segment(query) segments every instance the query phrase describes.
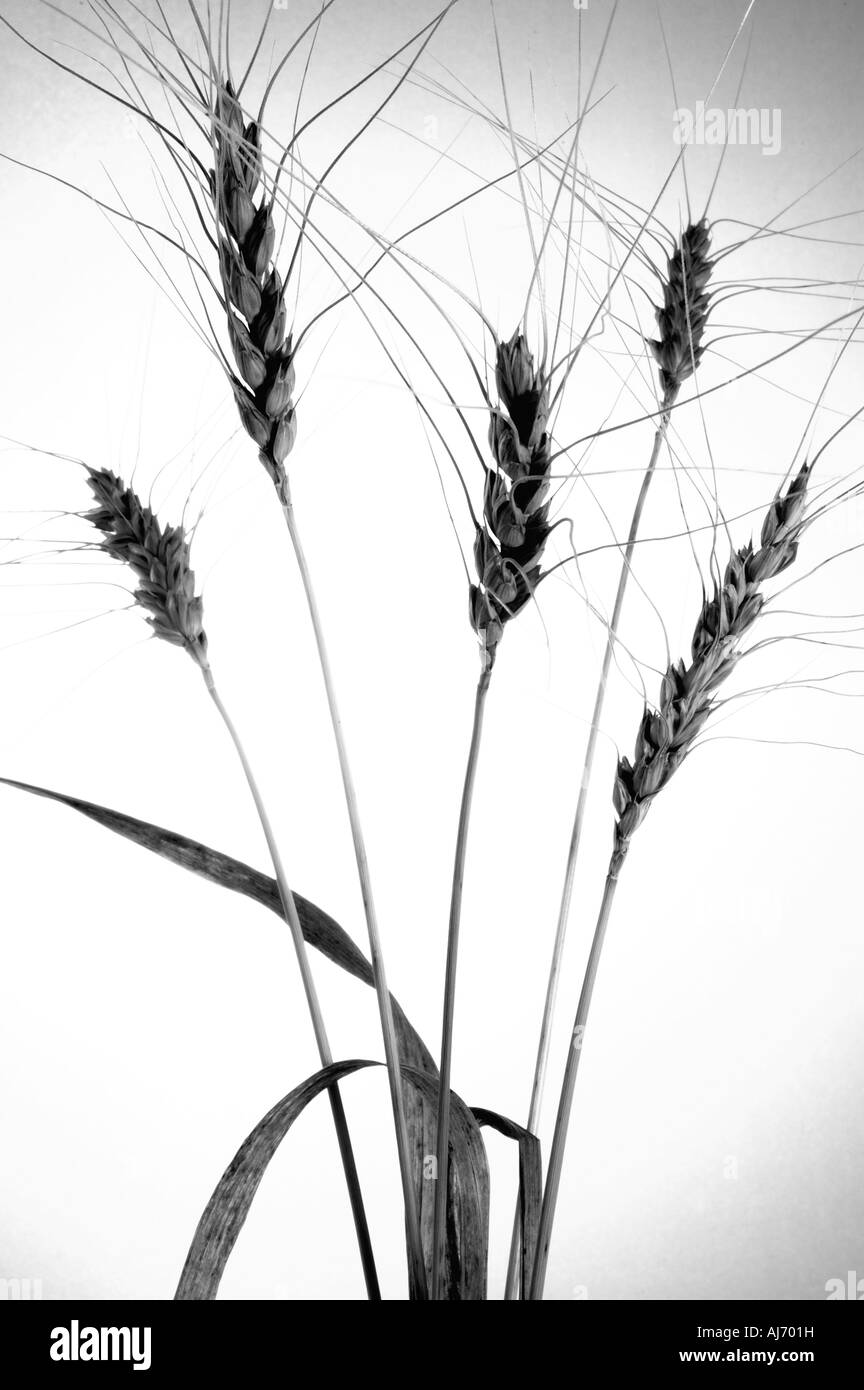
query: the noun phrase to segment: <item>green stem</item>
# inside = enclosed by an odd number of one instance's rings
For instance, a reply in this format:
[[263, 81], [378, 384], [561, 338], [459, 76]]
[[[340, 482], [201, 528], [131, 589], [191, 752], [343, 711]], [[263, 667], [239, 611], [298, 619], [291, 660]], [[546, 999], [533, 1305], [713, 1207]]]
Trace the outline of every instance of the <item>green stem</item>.
[[574, 1090], [595, 981], [617, 883], [617, 871], [610, 867], [579, 1000], [563, 1082], [548, 1166], [530, 1297], [532, 1301], [542, 1301], [553, 1225], [560, 1186], [566, 1142], [573, 1102]]
[[451, 1102], [450, 1084], [458, 947], [467, 838], [486, 699], [491, 677], [491, 664], [484, 652], [484, 663], [476, 691], [473, 725], [461, 803], [454, 863], [445, 976], [437, 1131], [437, 1150], [432, 1279], [432, 1299], [440, 1299], [444, 1267], [444, 1250], [449, 1169], [449, 1143]]
[[[585, 752], [551, 959], [533, 1079], [527, 1127], [530, 1132], [537, 1133], [547, 1071], [558, 988], [571, 908], [572, 896], [596, 749], [608, 685], [608, 681], [626, 592], [631, 570], [632, 558], [649, 489], [668, 427], [676, 392], [664, 398], [662, 415], [655, 432], [651, 456], [644, 474], [632, 517], [621, 566], [596, 693], [590, 728]], [[509, 1301], [517, 1297], [520, 1278], [521, 1250], [521, 1216], [517, 1203], [504, 1296]]]
[[301, 542], [288, 486], [285, 479], [279, 489], [280, 499], [303, 585], [317, 649], [336, 746], [354, 847], [367, 927], [373, 976], [379, 1011], [396, 1138], [404, 1206], [408, 1255], [415, 1298], [423, 1301], [428, 1295], [417, 1196], [413, 1179], [411, 1154], [401, 1081], [398, 1045], [377, 920], [368, 861], [354, 784], [322, 625], [309, 569]]
[[[205, 684], [234, 744], [256, 807], [273, 865], [283, 911], [291, 932], [322, 1067], [331, 1064], [333, 1059], [295, 902], [289, 886], [274, 833], [262, 797], [239, 735], [217, 691], [209, 664], [202, 667]], [[345, 1173], [368, 1295], [371, 1301], [380, 1301], [381, 1297], [370, 1236], [357, 1169], [341, 1095], [338, 1086], [334, 1084], [328, 1091], [340, 1152]]]

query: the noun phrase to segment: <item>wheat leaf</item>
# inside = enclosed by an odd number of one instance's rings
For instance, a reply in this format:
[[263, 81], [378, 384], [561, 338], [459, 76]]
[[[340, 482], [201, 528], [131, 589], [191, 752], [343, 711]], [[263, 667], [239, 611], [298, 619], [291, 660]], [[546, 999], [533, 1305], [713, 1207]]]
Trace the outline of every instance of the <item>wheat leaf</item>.
[[[445, 1301], [485, 1301], [487, 1294], [487, 1276], [490, 1186], [487, 1154], [479, 1125], [471, 1110], [451, 1091], [447, 1217], [442, 1289]], [[434, 1171], [437, 1149], [438, 1072], [402, 1066], [406, 1089], [413, 1092], [410, 1114], [414, 1121], [415, 1156], [422, 1142], [425, 1149], [420, 1174], [421, 1231], [428, 1278], [431, 1274], [432, 1262], [435, 1192]], [[415, 1161], [415, 1184], [418, 1171]]]
[[330, 1085], [360, 1069], [377, 1064], [363, 1060], [353, 1060], [332, 1064], [311, 1076], [274, 1106], [249, 1135], [220, 1179], [199, 1222], [183, 1267], [175, 1298], [180, 1301], [215, 1300], [225, 1267], [251, 1207], [252, 1202], [269, 1163], [294, 1122], [310, 1102]]
[[[175, 1296], [178, 1301], [214, 1301], [227, 1264], [262, 1179], [281, 1142], [306, 1106], [330, 1085], [362, 1069], [382, 1064], [365, 1060], [351, 1060], [330, 1065], [311, 1076], [278, 1102], [248, 1135], [218, 1183], [199, 1222], [186, 1259]], [[468, 1108], [454, 1095], [453, 1102], [454, 1123], [451, 1138], [454, 1152], [452, 1169], [463, 1182], [467, 1173], [474, 1174], [488, 1209], [488, 1175], [481, 1141], [482, 1161], [477, 1164], [476, 1137], [479, 1131]], [[459, 1253], [465, 1271], [449, 1294], [458, 1301], [461, 1290], [479, 1287], [477, 1265], [482, 1262], [484, 1293], [488, 1210], [481, 1228], [468, 1234], [481, 1243], [476, 1249], [472, 1240]], [[435, 1078], [402, 1066], [406, 1087], [410, 1085], [426, 1100], [434, 1100], [438, 1092]], [[475, 1205], [484, 1208], [483, 1199]]]
[[[247, 896], [282, 917], [283, 912], [275, 879], [242, 862], [179, 834], [112, 809], [63, 793], [7, 778], [0, 778], [0, 783], [62, 804], [158, 855], [223, 887]], [[305, 940], [336, 964], [368, 985], [372, 983], [371, 965], [347, 933], [327, 914], [299, 894], [294, 894]]]
[[542, 1169], [541, 1148], [539, 1138], [523, 1127], [496, 1112], [472, 1106], [472, 1112], [479, 1125], [491, 1127], [519, 1144], [519, 1197], [522, 1237], [522, 1254], [521, 1299], [528, 1301], [542, 1207]]
[[[75, 796], [7, 778], [0, 778], [0, 783], [60, 803], [154, 853], [218, 885], [250, 898], [282, 917], [282, 908], [275, 879], [251, 866], [175, 832]], [[464, 1162], [470, 1166], [463, 1174], [459, 1158], [451, 1157], [447, 1252], [447, 1296], [457, 1302], [485, 1299], [488, 1234], [488, 1170], [482, 1137], [471, 1113], [460, 1103], [460, 1129], [464, 1136]], [[402, 1067], [427, 1078], [428, 1086], [405, 1083], [404, 1092], [415, 1188], [420, 1207], [424, 1252], [427, 1257], [427, 1276], [431, 1271], [432, 1228], [434, 1208], [434, 1182], [430, 1181], [428, 1163], [437, 1150], [437, 1068], [429, 1051], [395, 999], [391, 996]], [[293, 894], [305, 941], [370, 988], [374, 982], [370, 963], [343, 928], [332, 917], [298, 893]], [[476, 1247], [476, 1255], [465, 1255]]]

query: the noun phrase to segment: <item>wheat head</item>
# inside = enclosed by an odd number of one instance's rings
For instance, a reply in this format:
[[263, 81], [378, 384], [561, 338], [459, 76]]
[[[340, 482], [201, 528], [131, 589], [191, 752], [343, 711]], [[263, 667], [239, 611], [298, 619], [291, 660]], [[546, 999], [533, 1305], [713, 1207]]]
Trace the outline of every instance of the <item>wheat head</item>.
[[229, 80], [220, 83], [211, 124], [216, 166], [209, 177], [218, 233], [220, 269], [231, 345], [239, 374], [230, 379], [243, 426], [259, 448], [261, 461], [279, 491], [285, 487], [284, 463], [296, 439], [295, 378], [291, 333], [287, 331], [287, 311], [284, 286], [272, 260], [276, 236], [272, 202], [263, 189], [257, 207], [254, 199], [261, 177], [260, 135], [256, 121], [247, 122]]
[[203, 625], [203, 606], [201, 598], [195, 594], [195, 577], [190, 565], [189, 544], [183, 527], [163, 526], [132, 489], [109, 469], [88, 469], [88, 482], [98, 505], [84, 516], [103, 534], [102, 549], [131, 569], [137, 581], [134, 598], [147, 615], [147, 620], [157, 637], [174, 645], [184, 647], [202, 668], [207, 668], [207, 640]]
[[613, 802], [617, 813], [612, 876], [617, 876], [633, 835], [656, 797], [683, 762], [713, 710], [716, 694], [739, 660], [741, 642], [756, 621], [764, 604], [763, 585], [784, 571], [795, 560], [802, 531], [811, 465], [805, 462], [784, 492], [777, 494], [765, 518], [758, 548], [749, 543], [731, 554], [720, 585], [715, 584], [713, 596], [705, 600], [693, 635], [690, 664], [681, 660], [669, 666], [663, 678], [657, 709], [645, 707], [632, 761], [623, 756], [618, 762]]
[[479, 581], [469, 587], [469, 616], [473, 627], [481, 641], [488, 668], [492, 665], [504, 627], [526, 604], [537, 587], [545, 544], [550, 532], [547, 497], [551, 464], [551, 448], [547, 430], [549, 403], [548, 378], [543, 370], [538, 370], [522, 333], [517, 329], [509, 341], [496, 344], [496, 383], [501, 406], [491, 411], [489, 442], [496, 466], [486, 471], [484, 494], [484, 524], [477, 527], [473, 553]]
[[672, 256], [668, 259], [666, 275], [663, 279], [663, 304], [656, 309], [659, 337], [648, 341], [660, 369], [660, 381], [665, 405], [671, 404], [677, 396], [683, 383], [698, 367], [705, 349], [704, 332], [710, 306], [710, 298], [707, 288], [714, 264], [709, 256], [710, 234], [705, 218], [683, 230]]

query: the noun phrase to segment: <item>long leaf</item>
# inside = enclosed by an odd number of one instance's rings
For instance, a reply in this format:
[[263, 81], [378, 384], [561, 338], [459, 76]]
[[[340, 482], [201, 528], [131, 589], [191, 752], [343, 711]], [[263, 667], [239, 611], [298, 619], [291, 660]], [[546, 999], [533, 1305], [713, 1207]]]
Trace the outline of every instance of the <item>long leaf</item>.
[[[361, 1069], [382, 1064], [360, 1059], [331, 1064], [307, 1079], [276, 1104], [246, 1138], [217, 1185], [197, 1226], [174, 1298], [180, 1301], [215, 1300], [226, 1265], [247, 1217], [259, 1185], [275, 1153], [296, 1119], [313, 1099], [332, 1084]], [[477, 1126], [466, 1105], [453, 1095], [454, 1128], [452, 1135], [456, 1170], [461, 1174], [477, 1166], [476, 1140]], [[417, 1089], [424, 1099], [434, 1104], [438, 1086], [431, 1077], [403, 1066], [404, 1083]], [[464, 1255], [469, 1263], [486, 1265], [485, 1234], [488, 1227], [488, 1211], [481, 1231], [472, 1234], [483, 1241], [482, 1249], [474, 1244]], [[478, 1207], [488, 1206], [488, 1179], [484, 1191], [474, 1194]], [[485, 1149], [480, 1167], [485, 1170]]]
[[[450, 1153], [443, 1295], [447, 1301], [485, 1301], [487, 1294], [488, 1241], [490, 1185], [487, 1154], [479, 1125], [471, 1110], [451, 1090]], [[421, 1193], [421, 1227], [428, 1280], [432, 1266], [435, 1186], [434, 1182], [437, 1148], [437, 1124], [439, 1079], [437, 1069], [412, 1071], [403, 1066], [403, 1074], [409, 1077], [416, 1107], [417, 1135], [422, 1134], [425, 1147]]]
[[[170, 830], [75, 796], [0, 776], [0, 783], [64, 805], [119, 835], [213, 883], [252, 899], [282, 917], [283, 911], [275, 879], [234, 858]], [[488, 1167], [482, 1137], [470, 1112], [464, 1106], [459, 1125], [473, 1135], [464, 1148], [465, 1173], [459, 1169], [459, 1161], [451, 1156], [450, 1205], [446, 1259], [447, 1298], [456, 1301], [483, 1300], [486, 1295], [486, 1252], [488, 1241]], [[434, 1159], [437, 1141], [437, 1069], [430, 1052], [396, 1000], [391, 996], [402, 1064], [429, 1078], [433, 1091], [406, 1083], [403, 1088], [428, 1276], [431, 1272], [432, 1226], [434, 1207]], [[370, 963], [345, 930], [332, 917], [298, 892], [293, 893], [305, 941], [334, 963], [371, 988], [374, 982]], [[483, 1258], [468, 1254], [476, 1248]]]
[[[0, 777], [0, 783], [67, 806], [101, 825], [172, 862], [220, 886], [248, 897], [282, 917], [283, 913], [277, 885], [274, 878], [242, 862], [177, 833], [109, 808], [70, 795], [23, 782]], [[322, 910], [292, 889], [305, 940], [336, 964], [368, 985], [372, 984], [372, 966], [344, 929]]]
[[528, 1301], [542, 1208], [542, 1162], [540, 1140], [536, 1135], [500, 1114], [482, 1108], [472, 1107], [472, 1112], [479, 1125], [493, 1128], [506, 1137], [516, 1141], [519, 1146], [519, 1196], [522, 1236], [522, 1254], [521, 1299]]
[[313, 1099], [332, 1084], [360, 1069], [377, 1064], [364, 1059], [330, 1064], [308, 1078], [268, 1112], [246, 1139], [217, 1185], [201, 1217], [183, 1267], [175, 1298], [180, 1301], [214, 1300], [228, 1260], [245, 1221], [260, 1183], [273, 1156], [296, 1119]]

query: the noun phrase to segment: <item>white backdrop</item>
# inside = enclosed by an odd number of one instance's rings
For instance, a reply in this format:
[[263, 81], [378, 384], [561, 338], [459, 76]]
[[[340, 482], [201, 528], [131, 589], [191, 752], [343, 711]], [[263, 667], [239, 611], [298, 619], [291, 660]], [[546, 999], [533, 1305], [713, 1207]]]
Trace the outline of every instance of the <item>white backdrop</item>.
[[[822, 691], [791, 686], [738, 710], [675, 779], [638, 834], [624, 873], [586, 1042], [548, 1288], [550, 1298], [824, 1298], [826, 1281], [863, 1267], [860, 862], [861, 682], [852, 676]], [[199, 1214], [239, 1142], [273, 1102], [318, 1066], [289, 937], [275, 917], [157, 860], [64, 809], [0, 788], [3, 853], [0, 1276], [41, 1278], [45, 1297], [170, 1297]], [[6, 165], [2, 434], [133, 476], [172, 520], [190, 503], [213, 667], [265, 789], [293, 883], [366, 944], [352, 851], [311, 636], [280, 515], [216, 364], [136, 256], [155, 268], [140, 240], [67, 188]], [[419, 412], [357, 311], [348, 306], [326, 320], [298, 360], [300, 435], [290, 471], [330, 642], [365, 824], [391, 985], [425, 1040], [437, 1052], [452, 849], [477, 665], [459, 554]], [[88, 504], [75, 466], [9, 443], [0, 460], [3, 516], [1, 773], [122, 808], [267, 868], [266, 852], [241, 775], [191, 662], [153, 641], [87, 552], [47, 553], [85, 535], [69, 512]], [[524, 1120], [555, 916], [603, 632], [580, 594], [609, 609], [617, 566], [614, 549], [562, 570], [505, 636], [491, 692], [468, 857], [453, 1085], [467, 1100]], [[719, 246], [773, 217], [856, 150], [864, 109], [858, 72], [864, 19], [855, 6], [761, 3], [740, 104], [782, 111], [782, 150], [730, 149], [711, 208]], [[670, 111], [706, 95], [745, 5], [671, 0], [662, 6], [679, 94], [673, 101], [654, 5], [624, 1], [614, 23], [582, 149], [593, 179], [649, 205], [677, 156]], [[221, 1289], [232, 1298], [358, 1298], [364, 1293], [330, 1118], [323, 1103], [305, 1113], [271, 1165]], [[147, 216], [161, 212], [151, 162], [134, 120], [6, 35], [1, 150]], [[745, 541], [797, 448], [838, 346], [828, 333], [771, 367], [678, 412], [678, 444], [706, 467], [709, 444], [735, 544]], [[407, 87], [334, 175], [333, 188], [361, 217], [400, 230], [474, 186], [442, 149], [488, 178], [511, 166], [507, 148], [445, 101]], [[724, 279], [797, 276], [832, 284], [822, 296], [761, 293], [727, 301], [699, 382], [714, 386], [847, 310], [861, 262], [859, 217], [741, 249], [722, 263]], [[414, 252], [474, 296], [470, 246], [485, 312], [505, 337], [519, 319], [531, 266], [519, 204], [492, 191], [412, 241]], [[515, 125], [545, 143], [576, 116], [576, 12], [565, 0], [528, 5], [496, 4]], [[630, 751], [642, 703], [628, 669], [609, 698], [577, 891], [543, 1129], [548, 1147], [559, 1076], [610, 847], [613, 750]], [[688, 544], [645, 546], [623, 630], [653, 693], [666, 650], [685, 652], [701, 597]], [[386, 1296], [404, 1296], [399, 1190], [384, 1073], [377, 1070], [344, 1083]], [[358, 1], [325, 23], [309, 78], [308, 110], [382, 58], [434, 12], [430, 4]], [[579, 550], [603, 545], [624, 531], [652, 437], [648, 422], [599, 440], [566, 504]], [[631, 361], [611, 327], [575, 367], [558, 430], [561, 445], [651, 408], [647, 373], [615, 404]], [[502, 108], [489, 9], [463, 0], [423, 60], [424, 71]], [[381, 1056], [373, 991], [314, 958], [336, 1057]], [[423, 339], [483, 438], [482, 400], [448, 330], [395, 270], [377, 282]], [[859, 666], [853, 617], [848, 653], [797, 643], [767, 649], [736, 690]], [[855, 551], [792, 593], [802, 611], [856, 615], [864, 609], [861, 560]], [[516, 1175], [513, 1149], [493, 1136], [491, 1296], [501, 1292]], [[780, 222], [787, 227], [849, 211], [861, 200], [860, 162], [852, 161]], [[95, 72], [60, 42], [97, 49], [47, 9], [7, 1], [3, 13], [62, 60]], [[861, 401], [860, 350], [852, 345], [831, 383], [813, 433], [818, 446]], [[809, 533], [800, 570], [864, 538], [864, 516], [854, 503]], [[375, 102], [363, 94], [309, 135], [303, 157], [317, 170]], [[658, 475], [643, 534], [682, 530], [672, 472]], [[438, 388], [416, 377], [479, 495], [479, 474]], [[822, 459], [826, 480], [858, 467], [862, 434], [856, 423]], [[719, 151], [696, 146], [687, 160], [694, 207], [705, 201]], [[290, 132], [299, 68], [289, 67], [269, 109], [272, 130]], [[589, 72], [611, 7], [593, 0], [581, 17]], [[306, 253], [299, 320], [319, 308], [329, 284]], [[471, 531], [450, 464], [438, 457], [465, 551]], [[686, 215], [679, 175], [660, 206], [670, 227]], [[734, 106], [743, 44], [722, 81], [720, 106]], [[249, 4], [238, 18], [237, 47], [247, 46], [263, 7]], [[397, 330], [368, 298], [388, 343], [417, 368]], [[739, 324], [777, 332], [731, 336]], [[167, 5], [185, 34], [184, 5]]]

